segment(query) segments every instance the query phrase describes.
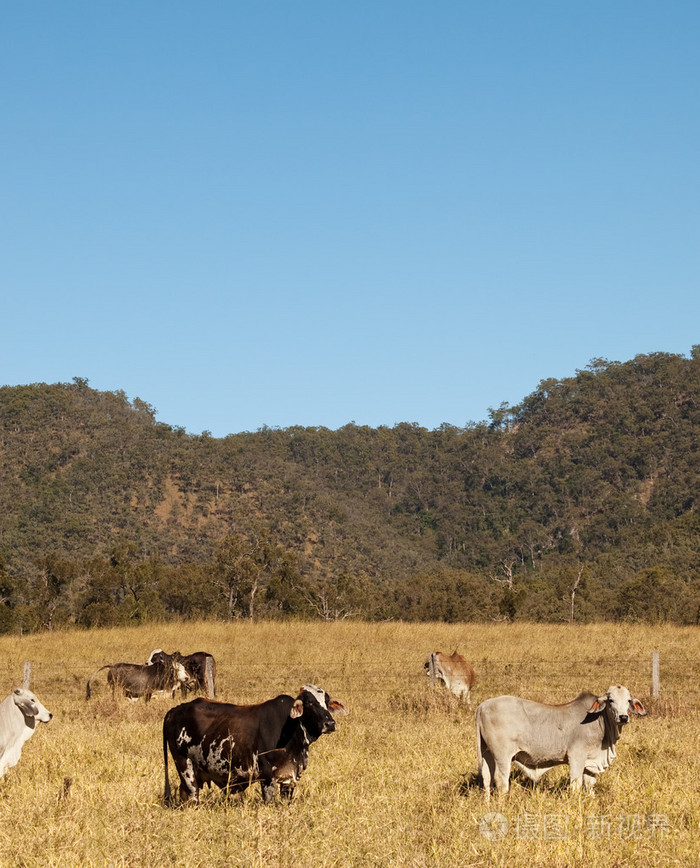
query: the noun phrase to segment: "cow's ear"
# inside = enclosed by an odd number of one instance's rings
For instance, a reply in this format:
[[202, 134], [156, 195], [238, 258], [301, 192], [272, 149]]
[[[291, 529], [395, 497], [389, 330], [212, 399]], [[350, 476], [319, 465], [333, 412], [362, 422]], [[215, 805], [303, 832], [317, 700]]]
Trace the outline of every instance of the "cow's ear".
[[329, 702], [328, 706], [329, 710], [338, 713], [343, 714], [347, 713], [347, 710], [343, 704], [339, 701], [334, 699]]
[[15, 690], [14, 701], [25, 717], [36, 717], [39, 713], [38, 707], [36, 705], [33, 701], [19, 694]]
[[296, 718], [301, 717], [303, 713], [303, 703], [301, 699], [297, 698], [294, 703], [290, 711], [290, 718]]
[[647, 713], [642, 703], [636, 698], [632, 697], [630, 700], [630, 705], [632, 709], [637, 715], [642, 716], [646, 716]]
[[589, 709], [589, 713], [597, 713], [603, 711], [606, 705], [607, 701], [607, 696], [601, 696], [594, 700], [594, 701]]

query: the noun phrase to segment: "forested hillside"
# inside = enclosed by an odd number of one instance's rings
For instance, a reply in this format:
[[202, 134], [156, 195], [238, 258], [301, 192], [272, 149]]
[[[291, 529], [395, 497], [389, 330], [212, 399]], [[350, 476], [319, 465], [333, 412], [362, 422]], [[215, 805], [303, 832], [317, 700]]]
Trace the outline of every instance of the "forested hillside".
[[313, 616], [419, 619], [524, 618], [550, 620], [622, 618], [699, 622], [700, 568], [697, 503], [700, 346], [688, 357], [656, 353], [622, 363], [597, 360], [568, 380], [545, 380], [517, 406], [501, 405], [483, 422], [462, 428], [446, 425], [431, 431], [409, 423], [375, 429], [350, 424], [336, 431], [320, 428], [261, 429], [217, 439], [158, 423], [151, 405], [120, 392], [97, 392], [81, 377], [69, 383], [0, 388], [0, 631], [41, 629], [68, 622], [91, 626], [167, 617]]

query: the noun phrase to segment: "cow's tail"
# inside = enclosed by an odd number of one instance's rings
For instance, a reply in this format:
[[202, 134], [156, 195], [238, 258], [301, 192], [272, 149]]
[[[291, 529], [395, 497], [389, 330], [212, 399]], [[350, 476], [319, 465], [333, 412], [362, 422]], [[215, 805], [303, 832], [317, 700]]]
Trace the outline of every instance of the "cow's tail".
[[163, 745], [164, 767], [164, 802], [165, 806], [170, 806], [172, 803], [172, 796], [170, 786], [168, 770], [168, 747], [166, 731], [168, 714], [167, 713], [163, 723]]
[[91, 682], [98, 673], [105, 669], [111, 668], [109, 664], [101, 667], [92, 674], [89, 678], [86, 685], [86, 700], [89, 700], [91, 697], [91, 690], [90, 686]]
[[477, 772], [479, 779], [483, 782], [483, 766], [482, 745], [481, 722], [481, 707], [477, 706], [475, 714], [476, 742], [477, 756]]

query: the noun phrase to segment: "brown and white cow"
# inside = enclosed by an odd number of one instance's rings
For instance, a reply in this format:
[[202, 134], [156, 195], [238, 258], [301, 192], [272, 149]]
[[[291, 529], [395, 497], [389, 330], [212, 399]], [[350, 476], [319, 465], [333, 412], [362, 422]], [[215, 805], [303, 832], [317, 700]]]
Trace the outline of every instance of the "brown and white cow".
[[238, 705], [198, 698], [170, 709], [165, 716], [163, 726], [163, 745], [165, 776], [164, 800], [167, 805], [172, 803], [168, 771], [168, 748], [172, 755], [180, 780], [179, 794], [182, 802], [199, 803], [199, 789], [206, 783], [213, 783], [229, 792], [241, 792], [256, 781], [260, 783], [264, 802], [273, 801], [278, 784], [282, 795], [290, 800], [301, 774], [307, 766], [309, 746], [323, 734], [333, 732], [336, 726], [330, 711], [344, 711], [342, 703], [330, 699], [327, 693], [314, 685], [304, 685], [296, 698], [285, 694], [256, 705]]
[[91, 698], [91, 682], [100, 671], [107, 670], [107, 683], [111, 685], [113, 698], [118, 687], [130, 699], [136, 699], [143, 696], [148, 703], [155, 692], [166, 692], [173, 696], [188, 677], [181, 663], [161, 653], [155, 655], [152, 663], [148, 665], [125, 663], [108, 664], [99, 668], [88, 679], [86, 687], [86, 700]]
[[[182, 664], [187, 675], [187, 680], [182, 683], [182, 692], [201, 690], [211, 698], [215, 697], [216, 662], [212, 654], [202, 651], [184, 655], [177, 651], [169, 655], [159, 649], [154, 649], [145, 664], [150, 665], [160, 656], [172, 659]], [[211, 681], [209, 685], [207, 670], [209, 670]]]
[[597, 776], [610, 766], [616, 755], [616, 744], [631, 713], [644, 716], [646, 712], [640, 700], [632, 697], [627, 687], [613, 684], [603, 696], [585, 692], [564, 705], [549, 705], [513, 696], [500, 696], [486, 700], [477, 707], [475, 715], [478, 764], [487, 800], [490, 796], [490, 787], [492, 780], [500, 794], [508, 791], [512, 762], [535, 783], [550, 769], [561, 764], [569, 764], [571, 789], [578, 790], [583, 784], [588, 792], [592, 792]]
[[476, 680], [476, 675], [474, 670], [464, 657], [456, 652], [449, 656], [440, 652], [432, 652], [424, 667], [433, 684], [433, 680], [441, 680], [447, 689], [456, 695], [460, 700], [466, 698], [467, 703], [471, 706], [471, 690]]

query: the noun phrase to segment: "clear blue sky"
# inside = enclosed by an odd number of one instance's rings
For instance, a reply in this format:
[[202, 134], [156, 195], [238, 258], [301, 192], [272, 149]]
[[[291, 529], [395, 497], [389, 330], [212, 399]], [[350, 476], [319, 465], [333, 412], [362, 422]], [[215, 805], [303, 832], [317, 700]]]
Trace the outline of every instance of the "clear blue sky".
[[99, 390], [122, 390], [149, 403], [165, 423], [219, 436], [262, 427], [420, 424], [428, 428], [484, 420], [503, 401], [516, 404], [545, 378], [570, 376], [597, 357], [621, 361], [656, 350], [687, 355], [700, 338], [700, 2], [619, 0], [517, 2], [446, 0], [149, 2], [6, 2], [0, 40], [0, 270], [2, 290], [0, 385], [70, 381], [77, 375]]

